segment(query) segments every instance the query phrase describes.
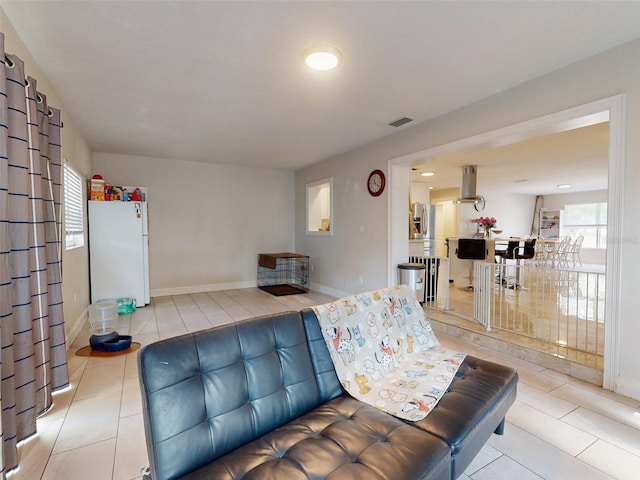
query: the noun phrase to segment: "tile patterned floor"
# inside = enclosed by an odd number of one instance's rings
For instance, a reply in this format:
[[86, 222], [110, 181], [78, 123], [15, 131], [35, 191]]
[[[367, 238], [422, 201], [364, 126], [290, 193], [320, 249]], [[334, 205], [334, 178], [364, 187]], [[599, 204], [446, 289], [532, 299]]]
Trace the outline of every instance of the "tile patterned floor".
[[[438, 338], [445, 346], [462, 350], [470, 354], [517, 368], [520, 378], [517, 401], [508, 413], [505, 436], [493, 435], [463, 475], [462, 480], [537, 479], [638, 479], [640, 470], [640, 402], [605, 391], [593, 385], [522, 360], [440, 333]], [[78, 357], [75, 351], [87, 345], [90, 333], [87, 329], [74, 343], [68, 352], [72, 387], [55, 395], [54, 407], [38, 421], [38, 435], [20, 446], [21, 467], [7, 476], [11, 480], [131, 480], [141, 478], [141, 470], [147, 463], [135, 353], [111, 358]], [[118, 331], [122, 334], [130, 333], [137, 342], [144, 344], [183, 333], [236, 321], [258, 315], [302, 308], [329, 301], [330, 297], [316, 293], [275, 298], [257, 288], [155, 298], [151, 305], [137, 310], [131, 317], [121, 317]]]

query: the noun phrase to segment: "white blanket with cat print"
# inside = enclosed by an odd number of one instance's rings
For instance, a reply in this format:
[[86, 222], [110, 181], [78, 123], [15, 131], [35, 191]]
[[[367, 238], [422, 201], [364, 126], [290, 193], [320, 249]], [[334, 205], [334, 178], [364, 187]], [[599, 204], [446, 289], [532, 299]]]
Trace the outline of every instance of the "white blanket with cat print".
[[313, 307], [340, 381], [349, 394], [357, 399], [403, 419], [414, 421], [424, 418], [435, 406], [446, 391], [465, 357], [464, 353], [443, 348], [438, 341], [420, 303], [416, 299], [410, 287], [402, 285], [390, 287], [343, 298], [326, 304]]

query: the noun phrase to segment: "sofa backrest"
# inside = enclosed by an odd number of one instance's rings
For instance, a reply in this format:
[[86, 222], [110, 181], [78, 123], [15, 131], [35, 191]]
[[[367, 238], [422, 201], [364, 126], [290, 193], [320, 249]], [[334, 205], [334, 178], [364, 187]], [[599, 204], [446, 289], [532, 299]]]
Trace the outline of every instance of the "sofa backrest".
[[315, 371], [321, 403], [328, 401], [344, 393], [344, 391], [337, 376], [334, 365], [321, 331], [318, 319], [313, 309], [309, 308], [304, 308], [301, 313], [305, 328], [313, 366]]
[[[138, 360], [146, 439], [153, 480], [173, 479], [196, 469], [310, 410], [322, 402], [301, 316], [298, 311], [253, 318], [253, 319], [167, 339], [144, 347], [139, 351]], [[327, 395], [327, 388], [323, 387], [323, 397]]]

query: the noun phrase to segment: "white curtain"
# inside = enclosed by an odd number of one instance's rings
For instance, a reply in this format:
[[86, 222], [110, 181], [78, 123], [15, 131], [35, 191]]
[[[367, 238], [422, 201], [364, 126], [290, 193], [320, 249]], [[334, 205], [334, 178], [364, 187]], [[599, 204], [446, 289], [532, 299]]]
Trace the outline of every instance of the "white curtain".
[[0, 154], [0, 342], [2, 348], [0, 358], [0, 402], [1, 410], [0, 437], [2, 441], [0, 479], [4, 480], [6, 472], [18, 466], [17, 443], [36, 433], [36, 418], [52, 405], [52, 391], [68, 386], [68, 381], [61, 283], [61, 250], [63, 238], [61, 228], [61, 180], [62, 176], [60, 135], [61, 125], [61, 111], [48, 107], [45, 96], [37, 92], [35, 79], [25, 77], [24, 64], [20, 59], [4, 52], [4, 35], [0, 32]]

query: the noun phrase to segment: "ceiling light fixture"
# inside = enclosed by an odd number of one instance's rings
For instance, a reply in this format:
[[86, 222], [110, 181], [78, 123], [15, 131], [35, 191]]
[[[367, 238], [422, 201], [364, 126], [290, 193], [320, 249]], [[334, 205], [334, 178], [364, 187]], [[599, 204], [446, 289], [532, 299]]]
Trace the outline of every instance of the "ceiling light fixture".
[[556, 186], [558, 187], [556, 188], [563, 189], [571, 188], [571, 184], [560, 184]]
[[432, 172], [425, 172], [421, 173], [421, 176], [425, 177], [429, 177], [434, 176], [434, 173]]
[[315, 70], [330, 70], [337, 67], [341, 62], [343, 58], [343, 54], [338, 48], [330, 45], [318, 45], [307, 48], [303, 51], [302, 56], [303, 60], [307, 66]]

